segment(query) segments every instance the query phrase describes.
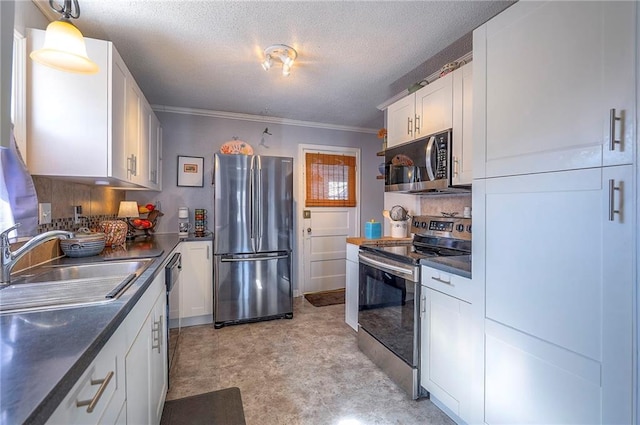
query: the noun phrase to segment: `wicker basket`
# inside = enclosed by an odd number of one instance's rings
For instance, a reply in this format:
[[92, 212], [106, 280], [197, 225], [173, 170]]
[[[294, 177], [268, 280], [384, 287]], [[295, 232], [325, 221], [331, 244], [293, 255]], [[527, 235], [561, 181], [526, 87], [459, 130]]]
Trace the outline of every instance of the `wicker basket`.
[[125, 242], [128, 229], [127, 223], [123, 221], [119, 220], [108, 220], [100, 223], [100, 228], [102, 232], [106, 234], [105, 246], [109, 247], [123, 245]]

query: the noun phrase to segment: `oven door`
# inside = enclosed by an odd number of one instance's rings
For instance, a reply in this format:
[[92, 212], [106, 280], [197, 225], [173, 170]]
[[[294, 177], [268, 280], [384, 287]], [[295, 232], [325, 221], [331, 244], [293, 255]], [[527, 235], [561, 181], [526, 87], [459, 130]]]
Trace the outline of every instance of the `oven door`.
[[417, 367], [418, 363], [419, 313], [420, 286], [419, 281], [419, 267], [394, 261], [368, 252], [361, 251], [359, 255], [359, 298], [358, 321], [360, 327], [400, 358], [411, 367]]

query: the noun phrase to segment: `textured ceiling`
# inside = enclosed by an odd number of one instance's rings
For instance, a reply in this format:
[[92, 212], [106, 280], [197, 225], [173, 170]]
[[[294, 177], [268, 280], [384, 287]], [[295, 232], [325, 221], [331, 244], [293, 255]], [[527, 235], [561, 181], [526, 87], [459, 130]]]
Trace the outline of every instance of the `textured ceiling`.
[[[376, 107], [406, 87], [405, 83], [420, 80], [440, 68], [444, 63], [431, 64], [436, 69], [426, 69], [430, 58], [443, 56], [442, 51], [511, 4], [503, 1], [423, 1], [419, 2], [283, 1], [160, 1], [80, 0], [81, 18], [73, 22], [89, 37], [112, 40], [151, 104], [239, 113], [306, 121], [349, 127], [375, 129], [384, 126], [383, 114]], [[298, 51], [298, 58], [289, 77], [283, 77], [278, 66], [265, 73], [260, 65], [264, 48], [272, 44], [288, 44]], [[468, 52], [453, 52], [452, 61]]]

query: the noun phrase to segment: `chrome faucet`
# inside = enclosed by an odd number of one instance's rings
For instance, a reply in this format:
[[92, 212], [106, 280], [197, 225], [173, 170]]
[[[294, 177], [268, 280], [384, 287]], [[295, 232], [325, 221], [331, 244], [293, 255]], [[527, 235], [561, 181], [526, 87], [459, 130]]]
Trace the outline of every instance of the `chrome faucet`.
[[18, 228], [20, 223], [17, 224], [5, 230], [0, 233], [0, 247], [1, 253], [0, 264], [1, 268], [0, 285], [9, 284], [10, 280], [11, 271], [20, 258], [24, 256], [28, 252], [39, 245], [50, 240], [63, 236], [70, 238], [75, 237], [73, 232], [58, 230], [46, 232], [37, 235], [28, 241], [20, 248], [13, 252], [11, 250], [8, 236], [10, 232]]

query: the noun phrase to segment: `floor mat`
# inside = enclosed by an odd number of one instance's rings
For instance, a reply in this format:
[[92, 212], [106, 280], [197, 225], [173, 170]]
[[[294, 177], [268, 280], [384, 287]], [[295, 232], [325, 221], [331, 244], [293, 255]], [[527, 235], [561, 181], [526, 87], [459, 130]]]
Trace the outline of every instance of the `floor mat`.
[[221, 390], [168, 401], [165, 403], [160, 425], [246, 425], [240, 390], [236, 387]]
[[336, 289], [338, 290], [324, 291], [322, 292], [308, 293], [304, 295], [309, 302], [316, 307], [329, 306], [327, 305], [344, 304], [345, 302], [345, 289]]

